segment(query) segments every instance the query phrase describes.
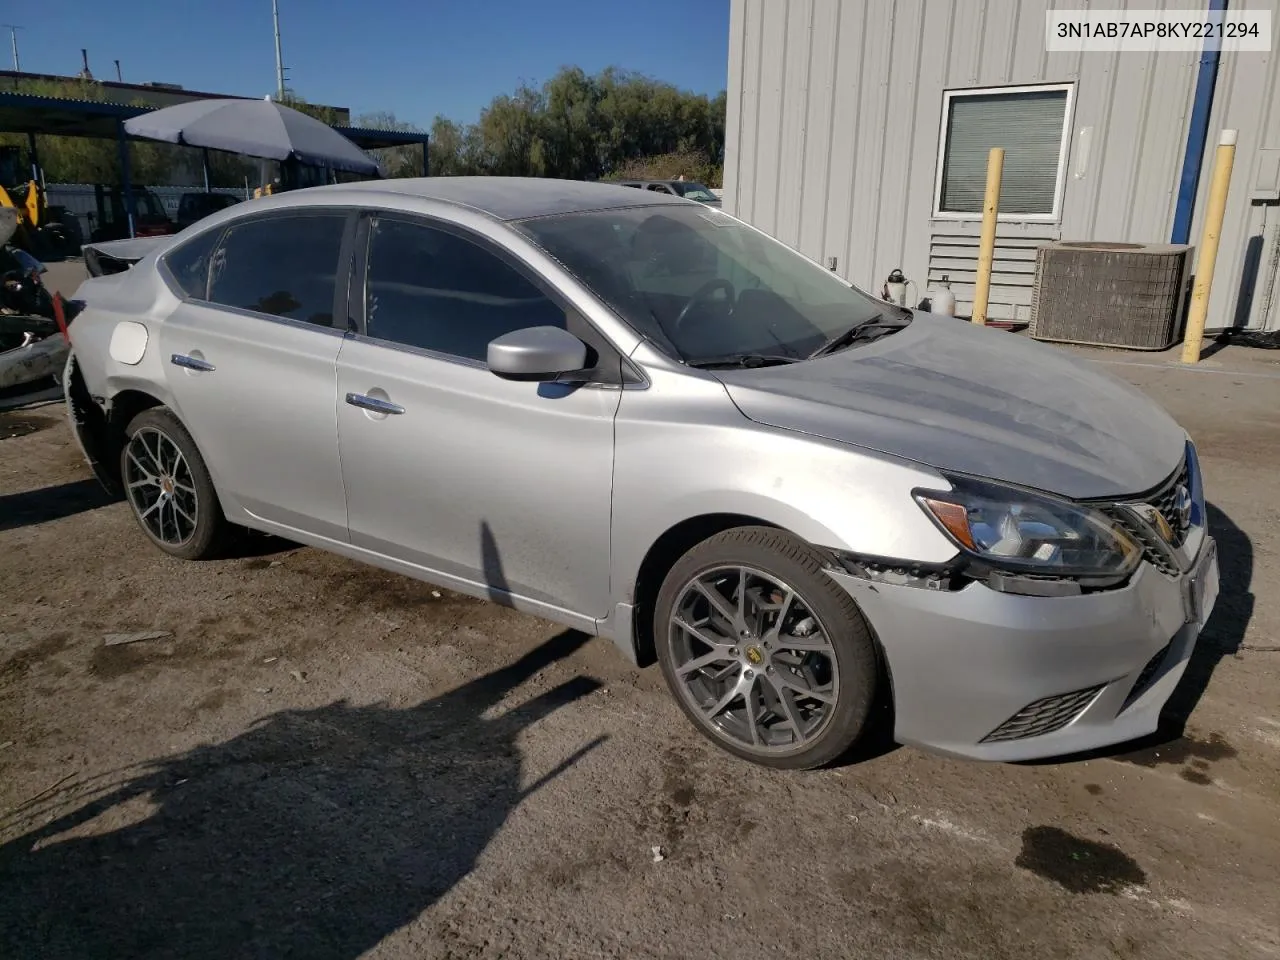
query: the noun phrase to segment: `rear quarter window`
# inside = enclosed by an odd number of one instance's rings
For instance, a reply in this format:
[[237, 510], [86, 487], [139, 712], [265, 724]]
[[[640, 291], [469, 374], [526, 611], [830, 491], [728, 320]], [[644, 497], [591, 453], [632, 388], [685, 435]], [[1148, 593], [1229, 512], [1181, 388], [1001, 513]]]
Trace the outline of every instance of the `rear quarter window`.
[[215, 247], [222, 231], [217, 228], [204, 232], [165, 254], [162, 261], [172, 281], [187, 298], [203, 300], [208, 298], [209, 267]]

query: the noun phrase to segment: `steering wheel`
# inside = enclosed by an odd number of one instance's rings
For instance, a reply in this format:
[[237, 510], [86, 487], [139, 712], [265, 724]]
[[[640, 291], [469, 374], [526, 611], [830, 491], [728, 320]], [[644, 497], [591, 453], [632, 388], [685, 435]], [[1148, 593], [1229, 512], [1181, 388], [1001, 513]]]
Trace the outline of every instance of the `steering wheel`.
[[690, 311], [695, 305], [707, 299], [712, 292], [722, 289], [726, 292], [728, 302], [732, 303], [736, 296], [736, 290], [732, 283], [722, 278], [712, 278], [699, 287], [690, 297], [674, 321], [675, 328], [679, 330]]

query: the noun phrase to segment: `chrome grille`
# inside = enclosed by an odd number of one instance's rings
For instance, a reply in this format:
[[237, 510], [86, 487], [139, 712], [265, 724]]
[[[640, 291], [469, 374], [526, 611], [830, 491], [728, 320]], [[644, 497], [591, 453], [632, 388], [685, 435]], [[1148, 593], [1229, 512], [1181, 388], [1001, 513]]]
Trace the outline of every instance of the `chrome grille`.
[[1175, 535], [1172, 545], [1177, 548], [1185, 541], [1190, 530], [1190, 524], [1181, 522], [1177, 506], [1177, 492], [1180, 487], [1188, 487], [1189, 470], [1185, 458], [1179, 470], [1155, 495], [1144, 501], [1160, 512], [1169, 523]]
[[1123, 527], [1142, 548], [1144, 559], [1167, 576], [1174, 577], [1178, 575], [1179, 569], [1164, 542], [1145, 525], [1135, 521], [1125, 508], [1114, 508], [1105, 511]]
[[1087, 689], [1043, 698], [1028, 704], [986, 736], [981, 742], [1013, 741], [1048, 734], [1065, 727], [1077, 718], [1090, 704], [1103, 686], [1099, 685]]
[[[1184, 487], [1189, 490], [1189, 465], [1185, 456], [1180, 466], [1155, 492], [1141, 498], [1103, 507], [1103, 511], [1123, 527], [1142, 547], [1144, 559], [1168, 576], [1178, 576], [1181, 570], [1171, 552], [1185, 542], [1190, 532], [1191, 524], [1182, 522], [1177, 506], [1179, 488]], [[1167, 542], [1147, 524], [1136, 519], [1130, 510], [1139, 506], [1146, 506], [1158, 511], [1168, 523], [1174, 536]]]

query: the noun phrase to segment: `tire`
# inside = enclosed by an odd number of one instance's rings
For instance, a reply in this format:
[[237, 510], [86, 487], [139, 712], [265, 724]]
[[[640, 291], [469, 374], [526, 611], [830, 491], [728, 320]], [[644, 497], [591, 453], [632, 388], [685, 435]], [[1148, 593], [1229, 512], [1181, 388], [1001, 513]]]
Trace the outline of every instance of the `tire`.
[[[752, 762], [777, 769], [810, 769], [826, 765], [846, 754], [863, 735], [876, 697], [880, 674], [877, 650], [870, 628], [853, 600], [824, 572], [822, 559], [809, 545], [782, 530], [765, 527], [739, 527], [717, 534], [689, 550], [668, 572], [655, 603], [653, 636], [663, 675], [678, 704], [698, 730], [724, 750]], [[725, 611], [740, 615], [745, 608], [746, 620], [760, 619], [755, 628], [731, 638]], [[696, 586], [698, 582], [718, 592], [725, 605], [715, 615], [710, 597]], [[702, 637], [672, 623], [677, 611]], [[736, 604], [744, 581], [748, 602], [744, 609]], [[690, 660], [711, 661], [690, 671]], [[752, 596], [765, 603], [765, 610], [752, 606]], [[718, 714], [706, 712], [727, 703]], [[780, 613], [786, 622], [775, 630]], [[805, 650], [786, 646], [803, 642]]]
[[158, 406], [143, 411], [128, 424], [120, 454], [120, 475], [126, 498], [138, 524], [151, 542], [171, 556], [186, 560], [210, 559], [220, 555], [230, 531], [205, 463], [188, 431], [168, 407]]

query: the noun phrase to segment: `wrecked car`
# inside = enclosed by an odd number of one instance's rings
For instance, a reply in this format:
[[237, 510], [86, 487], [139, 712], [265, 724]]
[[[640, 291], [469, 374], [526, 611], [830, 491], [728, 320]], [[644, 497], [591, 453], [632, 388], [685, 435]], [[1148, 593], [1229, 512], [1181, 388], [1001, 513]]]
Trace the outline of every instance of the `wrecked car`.
[[[58, 321], [58, 308], [41, 279], [47, 268], [27, 252], [9, 243], [17, 228], [16, 210], [0, 206], [0, 395], [22, 394], [39, 383], [60, 374], [67, 357], [68, 345]], [[73, 317], [76, 308], [68, 307], [63, 314], [64, 323], [68, 314]]]
[[78, 437], [103, 482], [124, 493], [147, 543], [188, 561], [219, 555], [236, 527], [254, 528], [512, 607], [609, 639], [636, 664], [657, 660], [676, 702], [700, 733], [734, 755], [777, 768], [812, 768], [839, 757], [887, 715], [897, 740], [977, 760], [1019, 760], [1087, 750], [1153, 732], [1215, 602], [1218, 570], [1195, 443], [1154, 401], [1093, 365], [1042, 343], [885, 303], [720, 209], [661, 193], [566, 180], [450, 177], [304, 188], [221, 211], [176, 236], [101, 249], [125, 268], [83, 283], [65, 386]]

